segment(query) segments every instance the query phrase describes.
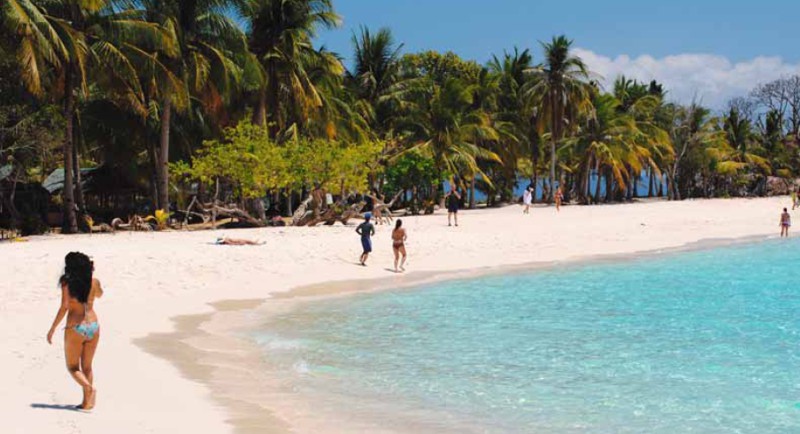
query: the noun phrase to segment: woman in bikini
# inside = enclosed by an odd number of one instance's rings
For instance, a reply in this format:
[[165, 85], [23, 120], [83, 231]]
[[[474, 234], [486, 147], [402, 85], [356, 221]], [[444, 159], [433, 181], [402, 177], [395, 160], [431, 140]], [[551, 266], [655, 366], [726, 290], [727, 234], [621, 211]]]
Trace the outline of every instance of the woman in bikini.
[[781, 237], [789, 237], [789, 230], [791, 226], [791, 215], [788, 213], [787, 208], [784, 208], [780, 219]]
[[[405, 242], [407, 238], [406, 230], [402, 226], [402, 220], [398, 219], [396, 223], [396, 226], [392, 233], [392, 237], [394, 257], [394, 262], [395, 272], [405, 271], [404, 264], [406, 260], [407, 254], [405, 246]], [[399, 262], [399, 268], [397, 267]]]
[[52, 338], [57, 328], [66, 315], [67, 320], [64, 336], [64, 349], [67, 368], [72, 377], [83, 388], [83, 401], [77, 408], [83, 410], [91, 410], [95, 405], [97, 391], [93, 384], [93, 374], [92, 363], [99, 340], [100, 330], [97, 316], [93, 309], [94, 299], [103, 296], [103, 291], [99, 281], [93, 278], [94, 265], [90, 258], [83, 253], [73, 252], [66, 255], [64, 272], [59, 281], [61, 292], [61, 303], [47, 337], [48, 343], [52, 344]]

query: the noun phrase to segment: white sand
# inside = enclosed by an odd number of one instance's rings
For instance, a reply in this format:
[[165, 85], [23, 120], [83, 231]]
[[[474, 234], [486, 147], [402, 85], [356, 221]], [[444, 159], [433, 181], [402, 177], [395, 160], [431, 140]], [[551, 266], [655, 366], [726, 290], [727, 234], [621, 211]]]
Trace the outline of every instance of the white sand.
[[[213, 403], [205, 386], [183, 378], [172, 364], [144, 352], [131, 342], [152, 333], [173, 330], [172, 316], [212, 311], [210, 301], [266, 298], [272, 293], [299, 286], [333, 281], [400, 277], [386, 270], [392, 262], [388, 227], [380, 227], [374, 240], [375, 252], [366, 268], [355, 265], [360, 251], [359, 239], [350, 226], [180, 233], [120, 233], [113, 235], [33, 237], [28, 243], [0, 243], [0, 341], [5, 349], [0, 352], [0, 417], [3, 433], [225, 433], [233, 430], [226, 422], [226, 409]], [[462, 211], [460, 228], [447, 227], [444, 215], [404, 218], [409, 234], [409, 271], [438, 272], [561, 260], [671, 248], [705, 240], [777, 235], [780, 210], [790, 202], [785, 198], [660, 202], [592, 207], [565, 207], [558, 215], [554, 209], [537, 207], [526, 217], [518, 206], [495, 210]], [[96, 303], [103, 333], [95, 364], [96, 382], [99, 389], [97, 409], [91, 415], [56, 408], [80, 402], [80, 389], [65, 371], [60, 334], [51, 347], [44, 339], [60, 301], [56, 283], [66, 252], [81, 250], [95, 258], [97, 276], [103, 283], [107, 296]], [[266, 240], [267, 246], [231, 247], [211, 245], [215, 238], [221, 235]]]

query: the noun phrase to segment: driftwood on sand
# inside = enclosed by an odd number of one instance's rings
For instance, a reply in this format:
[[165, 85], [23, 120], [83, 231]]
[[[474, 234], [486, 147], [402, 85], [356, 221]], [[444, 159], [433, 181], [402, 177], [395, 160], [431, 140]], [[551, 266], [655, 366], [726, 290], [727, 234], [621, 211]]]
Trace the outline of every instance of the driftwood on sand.
[[373, 213], [377, 223], [380, 224], [382, 223], [391, 224], [394, 216], [391, 209], [399, 198], [401, 197], [404, 191], [402, 190], [393, 197], [389, 203], [386, 203], [375, 195], [368, 195], [373, 201]]
[[152, 231], [153, 227], [146, 220], [140, 216], [136, 215], [130, 217], [128, 221], [126, 222], [120, 218], [116, 218], [111, 221], [111, 228], [115, 231]]
[[195, 196], [186, 209], [179, 212], [183, 215], [183, 226], [187, 226], [190, 216], [201, 218], [204, 224], [211, 222], [215, 226], [217, 219], [232, 218], [245, 223], [253, 227], [261, 227], [265, 226], [265, 222], [254, 217], [234, 204], [222, 205], [213, 202], [207, 203], [201, 203]]
[[366, 203], [362, 201], [355, 204], [348, 205], [343, 199], [333, 205], [323, 209], [319, 201], [314, 201], [312, 196], [304, 200], [293, 215], [292, 222], [292, 226], [308, 226], [312, 227], [322, 223], [326, 225], [332, 225], [338, 222], [346, 225], [350, 218], [360, 216], [360, 211]]

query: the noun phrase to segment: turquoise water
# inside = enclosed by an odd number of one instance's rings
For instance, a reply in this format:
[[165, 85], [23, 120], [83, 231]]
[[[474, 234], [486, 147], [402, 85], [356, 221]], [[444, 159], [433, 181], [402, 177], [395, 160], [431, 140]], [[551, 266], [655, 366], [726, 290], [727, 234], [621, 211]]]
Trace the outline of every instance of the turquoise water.
[[388, 429], [418, 424], [430, 432], [555, 433], [800, 433], [800, 242], [772, 240], [758, 244], [676, 254], [615, 263], [597, 263], [554, 270], [449, 282], [415, 289], [380, 293], [309, 303], [270, 322], [257, 336], [274, 366], [295, 378], [294, 390], [301, 394], [324, 394], [345, 412], [369, 402], [359, 414]]

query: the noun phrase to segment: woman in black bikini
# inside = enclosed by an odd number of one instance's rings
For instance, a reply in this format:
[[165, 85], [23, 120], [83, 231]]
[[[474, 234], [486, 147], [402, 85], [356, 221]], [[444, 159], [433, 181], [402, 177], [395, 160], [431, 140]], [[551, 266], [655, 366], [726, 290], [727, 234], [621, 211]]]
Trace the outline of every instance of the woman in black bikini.
[[[405, 271], [404, 265], [407, 255], [405, 246], [405, 242], [407, 238], [406, 230], [402, 226], [402, 220], [398, 219], [396, 223], [396, 226], [392, 233], [395, 272]], [[402, 260], [400, 257], [402, 254]], [[398, 266], [398, 261], [399, 263], [399, 269]]]
[[93, 309], [94, 299], [102, 296], [103, 292], [100, 282], [92, 277], [94, 269], [93, 263], [89, 257], [82, 253], [73, 252], [66, 255], [64, 272], [59, 282], [61, 289], [61, 303], [47, 337], [48, 343], [52, 344], [52, 338], [58, 326], [66, 315], [67, 321], [64, 336], [64, 346], [67, 370], [83, 390], [83, 401], [77, 408], [83, 410], [91, 410], [95, 405], [97, 391], [93, 384], [93, 374], [92, 363], [99, 340], [100, 330], [97, 316]]

